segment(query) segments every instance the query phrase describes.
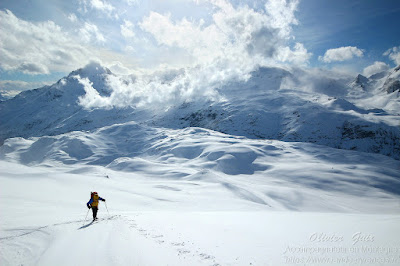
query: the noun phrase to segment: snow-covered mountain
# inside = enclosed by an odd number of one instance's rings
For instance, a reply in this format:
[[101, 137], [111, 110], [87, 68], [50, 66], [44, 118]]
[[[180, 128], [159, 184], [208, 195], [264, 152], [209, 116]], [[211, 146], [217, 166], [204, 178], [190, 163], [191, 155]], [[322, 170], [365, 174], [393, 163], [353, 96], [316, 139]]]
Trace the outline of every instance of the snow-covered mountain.
[[28, 138], [32, 136], [54, 135], [68, 132], [76, 130], [90, 130], [111, 124], [129, 116], [129, 110], [86, 110], [79, 104], [78, 99], [86, 93], [83, 84], [79, 82], [86, 79], [90, 80], [100, 95], [109, 95], [110, 92], [106, 83], [107, 76], [112, 74], [109, 70], [96, 64], [90, 64], [84, 68], [72, 72], [66, 77], [51, 86], [45, 86], [39, 89], [24, 91], [12, 99], [2, 103], [0, 109], [2, 113], [1, 120], [1, 141], [7, 138], [18, 136]]
[[[167, 179], [186, 181], [204, 181], [228, 186], [233, 193], [249, 202], [263, 205], [273, 209], [310, 211], [314, 210], [347, 211], [355, 207], [352, 200], [355, 190], [369, 191], [356, 209], [362, 211], [384, 210], [379, 201], [371, 195], [383, 193], [389, 198], [400, 193], [400, 179], [396, 179], [398, 162], [383, 155], [361, 153], [354, 151], [341, 150], [313, 144], [267, 140], [256, 140], [234, 136], [200, 128], [171, 129], [150, 127], [131, 122], [99, 128], [91, 132], [76, 131], [55, 136], [46, 136], [27, 139], [16, 138], [8, 139], [0, 149], [0, 160], [34, 166], [72, 167], [73, 173], [78, 168], [87, 169], [82, 172], [91, 172], [98, 166], [117, 172], [140, 173], [144, 177], [153, 178], [158, 176]], [[304, 199], [300, 201], [287, 202], [293, 192], [291, 187], [305, 188], [308, 192], [296, 192]], [[313, 202], [320, 195], [321, 191], [330, 191], [331, 202], [322, 196], [320, 204]], [[363, 183], [359, 184], [359, 177], [367, 172], [368, 176], [363, 176]], [[254, 179], [250, 184], [245, 181], [250, 176]], [[340, 186], [340, 194], [335, 193]], [[314, 195], [308, 199], [307, 193]], [[386, 205], [389, 210], [394, 206]], [[273, 183], [280, 180], [278, 185]]]
[[[87, 107], [84, 102], [91, 94], [106, 99], [113, 97], [115, 89], [109, 79], [117, 77], [108, 70], [95, 62], [83, 68], [73, 72], [53, 85], [34, 90], [23, 92], [14, 98], [1, 104], [0, 141], [13, 137], [21, 137], [28, 138], [34, 136], [56, 135], [78, 130], [91, 131], [105, 126], [132, 121], [153, 126], [171, 128], [202, 127], [237, 136], [244, 136], [249, 138], [272, 139], [315, 143], [337, 148], [379, 153], [400, 159], [400, 131], [398, 125], [400, 119], [395, 107], [400, 106], [397, 86], [399, 82], [399, 67], [390, 72], [366, 78], [360, 75], [352, 82], [308, 73], [298, 69], [260, 68], [252, 72], [248, 79], [223, 83], [215, 89], [220, 97], [216, 100], [208, 99], [192, 101], [188, 100], [171, 104], [139, 107], [132, 104], [121, 107], [110, 106], [102, 107]], [[171, 82], [177, 76], [173, 75], [161, 75], [152, 79], [161, 79], [160, 84]], [[137, 83], [134, 78], [119, 77], [124, 82]], [[94, 89], [88, 91], [88, 86]]]
[[[0, 147], [0, 212], [0, 265], [9, 265], [255, 265], [318, 264], [322, 258], [340, 266], [345, 261], [356, 265], [371, 260], [371, 252], [349, 252], [355, 248], [388, 250], [399, 245], [398, 235], [399, 223], [398, 211], [400, 190], [399, 153], [399, 136], [398, 91], [390, 92], [384, 86], [397, 80], [396, 70], [371, 77], [358, 76], [355, 80], [297, 69], [259, 68], [246, 77], [218, 83], [207, 93], [196, 93], [196, 101], [192, 97], [163, 99], [164, 95], [151, 95], [158, 104], [150, 104], [147, 89], [162, 87], [171, 93], [193, 95], [188, 87], [184, 71], [172, 71], [142, 78], [133, 76], [119, 77], [96, 63], [70, 74], [53, 85], [22, 93], [12, 99], [0, 103], [0, 132], [3, 143]], [[91, 215], [86, 207], [90, 191], [96, 191], [108, 201], [100, 203], [98, 222], [88, 222]], [[305, 255], [297, 250], [323, 250], [309, 257], [307, 263], [302, 263]], [[340, 243], [311, 241], [327, 237], [340, 239]], [[378, 263], [389, 256], [387, 252], [376, 256]], [[343, 252], [326, 254], [325, 250], [337, 250], [338, 244]], [[372, 237], [374, 242], [361, 242]]]
[[387, 71], [380, 72], [372, 75], [368, 78], [360, 74], [357, 76], [356, 80], [352, 83], [352, 87], [360, 87], [366, 91], [372, 91], [376, 94], [379, 94], [379, 92], [385, 92], [388, 94], [393, 94], [394, 97], [398, 97], [400, 92], [400, 65], [395, 68], [391, 70]]
[[391, 93], [395, 92], [399, 93], [400, 91], [400, 66], [399, 66], [395, 68], [393, 72], [390, 73], [387, 77], [383, 86], [383, 88], [387, 93]]
[[[316, 233], [333, 232], [343, 238], [340, 248], [348, 250], [354, 246], [353, 235], [361, 230], [377, 238], [373, 243], [361, 243], [368, 248], [381, 247], [387, 249], [398, 244], [397, 232], [399, 228], [398, 206], [400, 190], [399, 162], [384, 155], [337, 149], [315, 144], [256, 139], [233, 136], [202, 128], [171, 129], [150, 127], [130, 122], [100, 128], [91, 132], [77, 131], [54, 136], [44, 136], [27, 139], [9, 138], [0, 148], [0, 181], [2, 188], [0, 195], [0, 209], [3, 216], [0, 225], [0, 265], [53, 265], [92, 264], [94, 255], [96, 265], [219, 265], [284, 265], [294, 254], [287, 243], [302, 243]], [[92, 223], [85, 205], [89, 197], [89, 191], [97, 191], [108, 201], [100, 204], [99, 221]], [[344, 254], [346, 261], [370, 260], [370, 252]], [[312, 243], [312, 247], [335, 248], [338, 242]], [[344, 253], [335, 254], [334, 259], [341, 260]], [[93, 253], [93, 242], [98, 246]], [[270, 254], [265, 256], [266, 248]]]

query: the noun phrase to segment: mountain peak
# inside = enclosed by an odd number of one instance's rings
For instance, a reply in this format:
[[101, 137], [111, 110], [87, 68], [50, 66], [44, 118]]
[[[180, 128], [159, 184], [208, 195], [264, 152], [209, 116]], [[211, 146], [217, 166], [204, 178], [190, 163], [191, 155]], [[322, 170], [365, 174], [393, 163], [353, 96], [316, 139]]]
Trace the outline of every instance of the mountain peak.
[[362, 88], [363, 89], [365, 89], [369, 81], [370, 80], [366, 77], [360, 74], [357, 75], [357, 76], [351, 84], [351, 86], [358, 86]]
[[369, 79], [366, 77], [360, 74], [358, 74], [358, 76], [356, 78], [355, 82], [358, 84], [363, 85], [367, 83], [368, 83]]
[[388, 93], [392, 93], [398, 91], [400, 92], [400, 66], [397, 66], [387, 77], [383, 86], [383, 89]]
[[92, 61], [84, 67], [77, 70], [71, 72], [69, 75], [70, 76], [78, 75], [82, 77], [90, 77], [102, 75], [108, 74], [106, 75], [111, 75], [113, 74], [108, 68], [104, 67], [99, 63], [94, 61]]
[[84, 79], [87, 78], [91, 83], [93, 88], [102, 96], [110, 96], [111, 91], [106, 81], [109, 75], [114, 75], [109, 69], [101, 65], [100, 63], [92, 61], [84, 67], [71, 72], [66, 79], [68, 83], [73, 84], [68, 88], [73, 89], [77, 89], [75, 88], [81, 89], [82, 85], [75, 86], [76, 82], [77, 84], [76, 76], [79, 76], [80, 79]]

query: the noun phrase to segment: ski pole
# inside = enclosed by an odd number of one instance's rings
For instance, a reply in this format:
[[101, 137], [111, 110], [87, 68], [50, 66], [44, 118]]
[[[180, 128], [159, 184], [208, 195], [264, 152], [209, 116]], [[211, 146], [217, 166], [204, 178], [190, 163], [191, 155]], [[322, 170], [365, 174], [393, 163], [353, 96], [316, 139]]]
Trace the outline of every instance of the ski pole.
[[107, 206], [106, 201], [104, 201], [109, 217], [110, 216]]
[[86, 222], [86, 220], [90, 209], [88, 207], [88, 210], [85, 218], [84, 225]]

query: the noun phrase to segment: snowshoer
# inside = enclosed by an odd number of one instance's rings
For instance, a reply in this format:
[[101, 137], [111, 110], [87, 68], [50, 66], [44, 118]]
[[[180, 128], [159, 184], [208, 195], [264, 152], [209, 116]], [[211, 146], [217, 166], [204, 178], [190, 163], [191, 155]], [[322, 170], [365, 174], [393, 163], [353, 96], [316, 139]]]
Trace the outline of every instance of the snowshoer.
[[99, 196], [97, 192], [91, 192], [91, 197], [88, 203], [87, 202], [87, 206], [90, 210], [91, 207], [93, 214], [93, 221], [97, 219], [97, 215], [99, 200], [103, 201], [105, 202], [106, 200], [100, 197]]

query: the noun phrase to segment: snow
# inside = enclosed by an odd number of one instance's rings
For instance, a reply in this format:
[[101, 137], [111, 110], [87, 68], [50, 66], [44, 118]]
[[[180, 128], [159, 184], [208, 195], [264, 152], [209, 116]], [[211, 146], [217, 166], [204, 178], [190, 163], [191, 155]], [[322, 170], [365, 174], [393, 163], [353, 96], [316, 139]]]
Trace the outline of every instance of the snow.
[[[398, 81], [398, 73], [394, 70], [367, 78], [359, 75], [354, 81], [293, 69], [261, 68], [251, 73], [248, 79], [232, 80], [215, 89], [220, 98], [145, 106], [105, 106], [106, 102], [119, 97], [109, 81], [118, 77], [98, 64], [94, 63], [62, 79], [54, 85], [22, 93], [13, 99], [0, 103], [0, 129], [2, 144], [0, 148], [0, 265], [300, 265], [400, 265], [400, 185], [398, 92], [386, 93], [385, 80]], [[101, 202], [97, 222], [91, 222], [91, 212], [85, 207], [91, 191], [97, 191], [107, 204]], [[154, 84], [174, 82], [182, 73], [160, 73], [151, 79]]]
[[[153, 127], [172, 128], [200, 127], [239, 136], [258, 139], [272, 139], [314, 143], [335, 148], [348, 149], [382, 154], [396, 159], [400, 158], [399, 142], [400, 132], [398, 127], [400, 103], [397, 91], [389, 93], [383, 88], [386, 80], [398, 82], [398, 71], [392, 70], [379, 79], [362, 79], [362, 85], [366, 88], [361, 88], [359, 78], [352, 82], [346, 77], [329, 76], [330, 73], [314, 73], [301, 70], [265, 67], [254, 70], [247, 79], [233, 79], [216, 85], [206, 96], [182, 99], [178, 95], [190, 93], [185, 86], [186, 78], [181, 72], [154, 73], [152, 77], [129, 78], [115, 75], [99, 64], [93, 63], [85, 67], [73, 72], [53, 85], [22, 93], [13, 99], [0, 103], [0, 143], [8, 138], [17, 137], [27, 138], [61, 134], [73, 131], [91, 131], [107, 126], [133, 121]], [[169, 97], [150, 95], [144, 88], [150, 87], [159, 88], [177, 86]], [[156, 103], [146, 103], [149, 97], [158, 98]], [[347, 134], [350, 129], [356, 134]]]
[[[72, 265], [76, 264], [117, 265], [282, 265], [293, 259], [316, 259], [321, 257], [336, 260], [345, 258], [358, 259], [398, 257], [399, 253], [387, 254], [362, 252], [349, 254], [354, 235], [359, 232], [372, 236], [375, 241], [359, 244], [359, 248], [395, 248], [400, 246], [396, 232], [399, 232], [400, 174], [398, 161], [382, 155], [340, 150], [313, 144], [250, 139], [228, 135], [200, 128], [172, 129], [150, 128], [132, 122], [99, 129], [93, 133], [73, 132], [57, 136], [46, 136], [27, 140], [20, 138], [8, 139], [0, 149], [1, 158], [0, 165], [0, 210], [3, 217], [0, 222], [0, 265]], [[99, 221], [91, 224], [90, 217], [85, 221], [90, 191], [97, 191], [107, 204], [100, 203]], [[298, 252], [302, 248], [332, 248], [338, 246], [345, 250], [327, 254]], [[314, 234], [340, 235], [343, 239], [340, 243], [314, 241]]]
[[[1, 179], [2, 186], [1, 201], [1, 242], [0, 251], [1, 265], [73, 265], [77, 264], [102, 265], [284, 265], [289, 259], [336, 258], [360, 259], [397, 257], [399, 252], [386, 253], [368, 252], [350, 253], [354, 236], [359, 232], [373, 237], [373, 242], [359, 243], [358, 248], [399, 248], [398, 234], [400, 217], [393, 208], [393, 214], [316, 213], [304, 212], [271, 211], [269, 205], [245, 203], [249, 200], [238, 195], [235, 201], [222, 191], [225, 187], [212, 185], [200, 180], [184, 182], [165, 177], [148, 179], [134, 173], [125, 174], [98, 168], [89, 170], [81, 169], [86, 175], [61, 173], [60, 169], [29, 167], [2, 162]], [[101, 202], [99, 214], [100, 220], [92, 224], [84, 221], [89, 190], [96, 190], [106, 199], [109, 214]], [[307, 253], [287, 250], [299, 248], [329, 248], [340, 247], [346, 251], [328, 253]], [[340, 243], [312, 241], [314, 233], [344, 237]], [[107, 171], [109, 179], [97, 173], [102, 170]]]

